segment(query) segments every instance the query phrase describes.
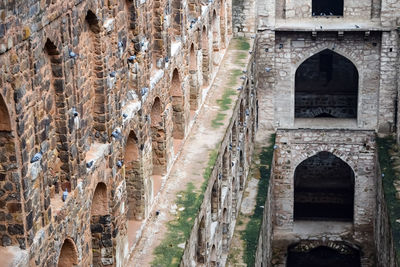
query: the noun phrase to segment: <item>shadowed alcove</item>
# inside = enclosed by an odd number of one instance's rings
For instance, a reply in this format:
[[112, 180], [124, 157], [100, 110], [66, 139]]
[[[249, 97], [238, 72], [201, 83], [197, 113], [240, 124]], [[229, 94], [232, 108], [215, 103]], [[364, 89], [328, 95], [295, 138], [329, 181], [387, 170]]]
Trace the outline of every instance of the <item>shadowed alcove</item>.
[[357, 118], [358, 83], [359, 77], [357, 69], [351, 61], [329, 49], [326, 49], [312, 56], [302, 63], [298, 68], [295, 75], [295, 118]]
[[354, 173], [349, 165], [331, 153], [327, 152], [321, 152], [305, 160], [297, 166], [294, 176], [294, 220], [347, 221], [353, 221], [354, 190]]
[[337, 266], [346, 267], [360, 267], [360, 252], [356, 249], [343, 245], [337, 245], [338, 250], [327, 246], [318, 246], [318, 247], [299, 245], [289, 246], [288, 252], [287, 263], [287, 267], [339, 267]]

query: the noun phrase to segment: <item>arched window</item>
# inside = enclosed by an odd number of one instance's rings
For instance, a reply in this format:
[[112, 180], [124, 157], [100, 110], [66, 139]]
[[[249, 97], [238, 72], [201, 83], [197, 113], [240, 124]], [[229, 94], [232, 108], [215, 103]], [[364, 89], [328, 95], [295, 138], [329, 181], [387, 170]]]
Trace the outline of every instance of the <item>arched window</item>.
[[58, 261], [58, 267], [70, 267], [77, 266], [78, 262], [78, 258], [77, 251], [75, 244], [72, 239], [68, 238], [66, 239], [65, 239], [62, 247], [61, 250]]
[[213, 267], [218, 267], [219, 265], [218, 260], [217, 253], [215, 245], [213, 245], [211, 250], [210, 259], [210, 266]]
[[299, 164], [295, 170], [294, 177], [294, 220], [324, 220], [349, 221], [353, 221], [354, 191], [354, 184], [355, 180], [354, 173], [349, 165], [331, 153], [327, 152], [321, 152], [311, 157]]
[[[113, 251], [112, 228], [112, 219], [109, 210], [107, 187], [104, 183], [98, 183], [94, 192], [92, 200], [91, 210], [91, 214], [90, 227], [92, 239], [92, 247], [93, 257], [92, 262], [93, 266], [97, 266], [110, 265], [114, 263]], [[103, 264], [106, 262], [108, 264]]]
[[304, 61], [298, 68], [295, 75], [295, 118], [313, 118], [317, 117], [350, 118], [357, 118], [358, 82], [359, 77], [357, 69], [351, 61], [344, 57], [330, 50], [326, 49]]
[[218, 217], [219, 199], [218, 194], [219, 196], [218, 184], [218, 180], [216, 180], [212, 188], [211, 197], [211, 213], [212, 221], [217, 221]]

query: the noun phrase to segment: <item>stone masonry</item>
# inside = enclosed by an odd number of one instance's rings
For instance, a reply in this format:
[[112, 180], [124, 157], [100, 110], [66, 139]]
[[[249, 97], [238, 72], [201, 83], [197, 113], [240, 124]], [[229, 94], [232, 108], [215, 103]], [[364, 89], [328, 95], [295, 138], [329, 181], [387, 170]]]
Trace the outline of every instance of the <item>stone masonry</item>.
[[209, 83], [221, 56], [220, 50], [227, 46], [232, 34], [231, 1], [176, 1], [152, 0], [148, 1], [114, 0], [98, 1], [90, 0], [67, 1], [54, 0], [50, 1], [1, 1], [0, 6], [0, 94], [0, 148], [2, 155], [0, 173], [0, 206], [1, 256], [6, 257], [11, 250], [10, 264], [17, 266], [116, 266], [125, 266], [130, 249], [127, 234], [129, 221], [146, 222], [154, 199], [160, 189], [161, 177], [167, 174], [173, 163], [174, 149], [188, 134], [192, 111], [196, 112], [204, 98], [201, 88]]

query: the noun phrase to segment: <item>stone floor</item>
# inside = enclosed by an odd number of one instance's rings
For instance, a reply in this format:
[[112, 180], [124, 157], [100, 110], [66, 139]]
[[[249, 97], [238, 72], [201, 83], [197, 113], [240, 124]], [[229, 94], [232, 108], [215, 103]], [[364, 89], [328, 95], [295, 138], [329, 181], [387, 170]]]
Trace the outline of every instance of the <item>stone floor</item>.
[[[207, 166], [209, 155], [222, 140], [232, 114], [231, 108], [223, 113], [227, 114], [222, 122], [223, 126], [216, 128], [212, 126], [211, 121], [218, 113], [220, 108], [216, 100], [221, 98], [230, 81], [225, 78], [236, 69], [243, 69], [247, 64], [249, 57], [239, 63], [236, 57], [240, 50], [236, 50], [235, 40], [232, 40], [229, 49], [220, 53], [225, 53], [214, 80], [210, 88], [202, 89], [210, 91], [203, 91], [204, 104], [197, 115], [190, 133], [184, 142], [181, 150], [177, 151], [178, 155], [174, 164], [168, 176], [162, 179], [167, 179], [155, 201], [149, 218], [141, 231], [141, 237], [136, 244], [132, 245], [135, 247], [130, 256], [129, 266], [150, 266], [154, 258], [153, 251], [162, 241], [167, 231], [166, 225], [169, 221], [173, 220], [175, 215], [174, 208], [176, 200], [176, 195], [181, 191], [185, 189], [187, 184], [191, 182], [199, 188], [203, 181], [203, 171]], [[236, 88], [241, 82], [238, 76]], [[233, 104], [238, 96], [232, 96]], [[158, 211], [159, 215], [154, 214]]]

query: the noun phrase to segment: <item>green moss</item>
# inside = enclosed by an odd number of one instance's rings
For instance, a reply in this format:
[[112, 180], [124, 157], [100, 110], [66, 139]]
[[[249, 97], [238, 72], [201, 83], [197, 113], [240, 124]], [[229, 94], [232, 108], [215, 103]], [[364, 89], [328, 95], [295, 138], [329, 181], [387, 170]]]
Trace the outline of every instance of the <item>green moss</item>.
[[151, 265], [153, 266], [168, 267], [179, 266], [184, 250], [181, 245], [185, 244], [190, 236], [191, 231], [193, 227], [195, 219], [198, 213], [204, 197], [204, 193], [217, 158], [218, 154], [217, 155], [218, 150], [216, 149], [210, 152], [207, 166], [203, 173], [204, 180], [200, 189], [197, 189], [193, 183], [187, 183], [186, 190], [178, 193], [181, 197], [177, 198], [176, 203], [178, 209], [183, 207], [185, 209], [178, 212], [175, 219], [167, 223], [167, 232], [164, 239], [158, 247], [154, 251], [155, 258]]
[[236, 38], [236, 48], [240, 50], [248, 50], [250, 49], [250, 45], [247, 40], [247, 39], [243, 37], [240, 37]]
[[400, 201], [396, 197], [396, 189], [393, 183], [396, 179], [396, 175], [392, 165], [389, 150], [397, 150], [394, 139], [389, 137], [387, 138], [377, 138], [379, 161], [381, 171], [384, 176], [382, 180], [385, 199], [388, 210], [389, 216], [389, 220], [391, 225], [394, 245], [396, 254], [396, 260], [398, 265], [400, 265], [399, 255], [400, 251], [400, 224], [396, 222], [396, 219], [400, 218]]
[[250, 220], [247, 225], [245, 230], [241, 233], [241, 237], [245, 244], [243, 256], [243, 261], [249, 266], [254, 266], [255, 262], [255, 258], [260, 230], [260, 226], [261, 227], [264, 209], [262, 208], [265, 204], [267, 196], [271, 170], [270, 167], [272, 162], [273, 154], [273, 148], [275, 141], [275, 135], [272, 135], [270, 139], [270, 145], [267, 147], [263, 147], [261, 152], [259, 156], [260, 161], [260, 165], [258, 166], [260, 174], [260, 178], [258, 186], [258, 190], [256, 198], [256, 206], [254, 212], [250, 217]]

